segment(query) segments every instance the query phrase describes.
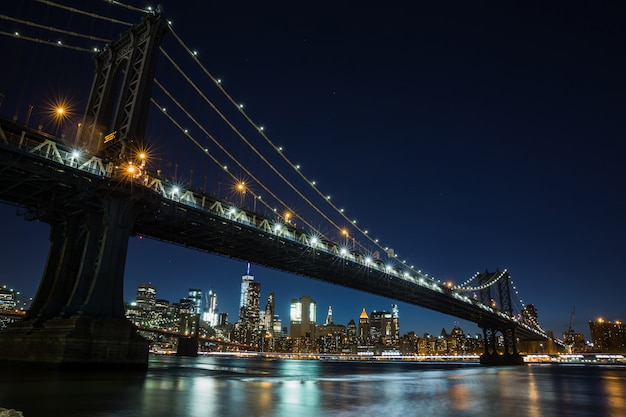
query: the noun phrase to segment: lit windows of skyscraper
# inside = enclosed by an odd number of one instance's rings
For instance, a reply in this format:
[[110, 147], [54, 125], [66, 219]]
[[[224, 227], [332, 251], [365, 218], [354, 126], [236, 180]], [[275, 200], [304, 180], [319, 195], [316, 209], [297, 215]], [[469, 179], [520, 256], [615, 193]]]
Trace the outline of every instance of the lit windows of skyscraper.
[[359, 318], [358, 337], [363, 342], [368, 343], [370, 339], [370, 324], [369, 317], [364, 307]]
[[139, 308], [144, 311], [154, 311], [156, 300], [156, 294], [157, 288], [149, 283], [143, 283], [139, 285], [137, 291], [136, 303]]
[[9, 289], [4, 288], [0, 288], [0, 310], [15, 310], [17, 305], [16, 299], [15, 292]]
[[254, 276], [250, 274], [250, 264], [248, 263], [246, 274], [242, 275], [239, 322], [237, 328], [237, 340], [242, 343], [247, 344], [254, 347], [258, 346], [259, 339], [260, 317], [260, 283], [254, 281]]
[[275, 337], [273, 325], [274, 321], [275, 313], [275, 296], [274, 292], [270, 292], [268, 296], [267, 302], [265, 310], [264, 321], [264, 325], [265, 333], [270, 337]]
[[291, 301], [290, 316], [290, 338], [306, 338], [315, 339], [316, 319], [316, 302], [309, 296], [303, 296], [298, 300], [294, 299]]
[[188, 294], [188, 299], [192, 301], [194, 305], [193, 312], [196, 314], [202, 314], [202, 289], [190, 288]]
[[207, 296], [206, 308], [205, 308], [203, 316], [203, 320], [207, 323], [214, 328], [219, 325], [219, 312], [217, 306], [217, 297], [216, 293], [212, 290], [210, 290]]
[[392, 328], [394, 333], [393, 335], [394, 343], [398, 343], [396, 342], [399, 341], [400, 337], [399, 314], [399, 310], [397, 304], [392, 304]]
[[329, 306], [326, 320], [325, 324], [328, 325], [333, 325], [334, 323], [332, 311], [332, 307], [330, 306]]
[[594, 351], [606, 353], [622, 353], [626, 352], [626, 325], [620, 321], [606, 321], [602, 319], [598, 319], [597, 321], [589, 321], [589, 324], [591, 336], [594, 347]]

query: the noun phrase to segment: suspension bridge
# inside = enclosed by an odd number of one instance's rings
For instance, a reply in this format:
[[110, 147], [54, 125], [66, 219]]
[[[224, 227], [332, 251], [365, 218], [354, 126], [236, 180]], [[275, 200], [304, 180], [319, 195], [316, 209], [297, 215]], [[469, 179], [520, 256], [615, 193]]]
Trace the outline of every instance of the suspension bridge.
[[[518, 340], [545, 340], [549, 336], [523, 307], [507, 270], [477, 273], [461, 285], [437, 281], [398, 256], [395, 251], [381, 244], [323, 192], [246, 113], [181, 38], [160, 10], [143, 10], [112, 1], [105, 2], [144, 16], [133, 24], [41, 0], [42, 5], [126, 25], [129, 29], [102, 49], [50, 42], [53, 46], [93, 53], [96, 69], [83, 119], [74, 132], [48, 133], [11, 120], [0, 120], [0, 201], [25, 208], [27, 219], [36, 219], [51, 225], [50, 251], [39, 289], [24, 320], [0, 334], [0, 352], [5, 360], [36, 363], [147, 366], [147, 345], [123, 315], [123, 275], [129, 236], [139, 234], [180, 245], [391, 298], [477, 323], [486, 337], [482, 363], [521, 363], [517, 346]], [[232, 136], [241, 140], [248, 152], [262, 162], [282, 186], [271, 186], [226, 146], [224, 141], [206, 127], [212, 123], [194, 115], [165, 83], [157, 71], [157, 57], [163, 57], [213, 113], [214, 120], [223, 121]], [[209, 187], [196, 175], [180, 176], [183, 168], [152, 156], [155, 144], [145, 131], [150, 115], [158, 114], [179, 131], [175, 147], [187, 146], [213, 164], [211, 184], [232, 184], [233, 198], [219, 197], [214, 185]], [[160, 43], [164, 36], [172, 37], [205, 79], [196, 82]], [[57, 33], [78, 33], [2, 15], [4, 20]], [[208, 80], [231, 112], [217, 106], [201, 86]], [[48, 41], [18, 33], [0, 33], [40, 44]], [[306, 210], [293, 210], [293, 195]], [[192, 122], [199, 137], [183, 126]], [[277, 160], [297, 179], [291, 181]], [[233, 109], [241, 124], [236, 124], [231, 116]]]

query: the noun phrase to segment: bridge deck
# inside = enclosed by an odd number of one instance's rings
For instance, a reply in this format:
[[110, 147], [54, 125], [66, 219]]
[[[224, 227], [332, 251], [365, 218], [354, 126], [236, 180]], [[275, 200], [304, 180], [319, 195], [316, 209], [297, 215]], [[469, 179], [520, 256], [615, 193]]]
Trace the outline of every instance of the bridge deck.
[[371, 293], [454, 316], [466, 320], [493, 327], [515, 327], [517, 336], [523, 339], [546, 339], [545, 333], [464, 295], [451, 290], [423, 275], [412, 273], [400, 267], [387, 267], [382, 261], [369, 259], [362, 254], [352, 251], [342, 252], [339, 245], [328, 241], [314, 241], [308, 233], [260, 214], [231, 208], [230, 204], [213, 196], [195, 191], [170, 192], [172, 185], [164, 178], [146, 175], [139, 179], [131, 178], [116, 171], [112, 164], [107, 164], [92, 155], [76, 157], [68, 146], [51, 141], [50, 137], [6, 121], [0, 121], [0, 201], [28, 208], [29, 215], [45, 222], [53, 222], [69, 210], [82, 210], [91, 205], [96, 209], [99, 201], [109, 195], [123, 195], [135, 202], [140, 211], [134, 226], [134, 233], [208, 252], [255, 263], [287, 272]]

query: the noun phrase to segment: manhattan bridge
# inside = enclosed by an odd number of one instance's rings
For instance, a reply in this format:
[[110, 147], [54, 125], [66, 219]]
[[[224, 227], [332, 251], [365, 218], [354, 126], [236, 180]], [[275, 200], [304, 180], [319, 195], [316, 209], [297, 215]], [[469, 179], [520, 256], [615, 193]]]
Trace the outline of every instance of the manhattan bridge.
[[[248, 115], [179, 36], [160, 10], [142, 10], [110, 0], [103, 1], [138, 14], [135, 22], [130, 23], [48, 1], [37, 1], [45, 6], [126, 26], [118, 39], [103, 38], [3, 15], [3, 21], [107, 43], [101, 50], [46, 41], [26, 34], [1, 32], [21, 43], [26, 41], [73, 49], [85, 59], [93, 55], [95, 70], [89, 98], [78, 128], [69, 134], [57, 124], [55, 133], [29, 127], [16, 120], [0, 119], [0, 201], [23, 208], [27, 219], [36, 219], [51, 226], [49, 255], [38, 291], [25, 318], [0, 334], [0, 357], [7, 361], [73, 365], [77, 364], [147, 366], [147, 343], [125, 317], [123, 298], [123, 278], [129, 236], [140, 235], [379, 295], [474, 322], [483, 330], [485, 345], [482, 364], [521, 363], [517, 343], [550, 338], [519, 300], [507, 270], [477, 273], [460, 285], [438, 281], [400, 259], [393, 249], [383, 246], [327, 196], [284, 153]], [[192, 114], [184, 99], [176, 96], [177, 88], [168, 88], [157, 68], [157, 59], [166, 62], [198, 96], [191, 101], [205, 103], [230, 130], [281, 182], [263, 180], [210, 132], [211, 124]], [[181, 175], [185, 167], [152, 158], [157, 147], [146, 134], [146, 126], [154, 113], [178, 130], [174, 151], [195, 152], [215, 166], [211, 175]], [[200, 80], [191, 77], [160, 41], [170, 36], [204, 78]], [[203, 90], [209, 82], [228, 107], [244, 122], [237, 125]], [[294, 183], [271, 160], [278, 157], [308, 189]], [[298, 207], [306, 206], [319, 222], [295, 209], [286, 193], [299, 197]], [[231, 187], [231, 198], [219, 197], [218, 187]], [[259, 150], [259, 139], [274, 153], [271, 157]], [[62, 119], [64, 110], [59, 106], [57, 115]], [[195, 129], [184, 127], [191, 122]]]

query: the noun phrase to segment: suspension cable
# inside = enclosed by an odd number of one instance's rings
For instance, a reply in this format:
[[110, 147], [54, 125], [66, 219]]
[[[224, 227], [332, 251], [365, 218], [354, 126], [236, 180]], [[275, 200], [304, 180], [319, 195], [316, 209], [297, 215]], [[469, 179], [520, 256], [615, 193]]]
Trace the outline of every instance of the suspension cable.
[[111, 41], [108, 39], [98, 37], [65, 30], [32, 22], [19, 19], [4, 15], [0, 15], [0, 19], [11, 21], [29, 26], [47, 30], [53, 32], [60, 33], [72, 36], [84, 38], [91, 40], [103, 42], [107, 43]]
[[18, 33], [12, 33], [0, 31], [0, 35], [2, 35], [25, 40], [37, 43], [55, 46], [67, 49], [77, 50], [83, 52], [94, 52], [94, 49], [92, 49], [76, 46], [68, 45], [58, 42], [53, 42], [21, 35]]
[[[206, 96], [171, 57], [161, 47], [161, 51], [170, 62], [205, 101], [236, 134], [255, 152], [257, 156], [269, 166], [275, 174], [279, 176], [283, 181], [305, 201], [312, 207], [325, 219], [331, 224], [338, 229], [341, 228], [337, 225], [304, 196], [289, 180], [285, 178], [283, 174], [262, 155], [214, 104]], [[307, 222], [304, 218], [296, 213], [296, 214], [302, 221]], [[287, 208], [288, 208], [288, 205], [281, 203]]]
[[134, 11], [145, 13], [150, 13], [150, 11], [148, 10], [142, 9], [113, 0], [101, 0], [103, 1], [110, 4], [128, 9]]
[[[314, 191], [328, 203], [338, 214], [371, 242], [386, 253], [390, 258], [397, 258], [397, 255], [391, 256], [387, 248], [380, 244], [377, 239], [372, 238], [369, 233], [356, 224], [356, 220], [351, 220], [349, 217], [315, 186], [313, 181], [309, 180], [297, 166], [287, 158], [284, 152], [280, 152], [280, 147], [276, 146], [256, 123], [249, 117], [245, 111], [232, 97], [223, 87], [220, 81], [213, 76], [200, 61], [196, 54], [185, 44], [172, 28], [170, 28], [171, 33], [183, 48], [189, 53], [192, 58], [199, 66], [202, 70], [213, 82], [222, 93], [238, 110], [241, 114], [277, 152], [311, 187]], [[413, 267], [407, 265], [408, 268], [419, 275], [423, 275], [420, 271], [416, 271]], [[315, 210], [319, 212], [317, 207], [309, 203]], [[363, 247], [360, 243], [359, 246]]]
[[[177, 106], [182, 111], [224, 152], [232, 160], [242, 169], [256, 181], [258, 181], [251, 172], [250, 172], [211, 135], [186, 109], [182, 107], [178, 101], [155, 79], [155, 82]], [[154, 99], [150, 100], [159, 107], [166, 116], [199, 148], [215, 162], [218, 166], [223, 167], [223, 165], [212, 155], [187, 131], [168, 113], [163, 110]], [[322, 237], [328, 240], [330, 240], [300, 216], [298, 216], [306, 225]], [[264, 190], [265, 190], [273, 197], [282, 204], [285, 205], [285, 203], [260, 182], [259, 183]], [[273, 210], [266, 201], [258, 198], [258, 195], [251, 190], [251, 194], [264, 205], [271, 210]], [[239, 179], [231, 172], [227, 171], [228, 175], [236, 181]]]
[[85, 15], [90, 17], [107, 21], [114, 23], [132, 27], [134, 24], [115, 19], [98, 15], [98, 14], [85, 11], [53, 2], [48, 0], [35, 0], [38, 2], [44, 4], [48, 6], [55, 7], [75, 13]]

